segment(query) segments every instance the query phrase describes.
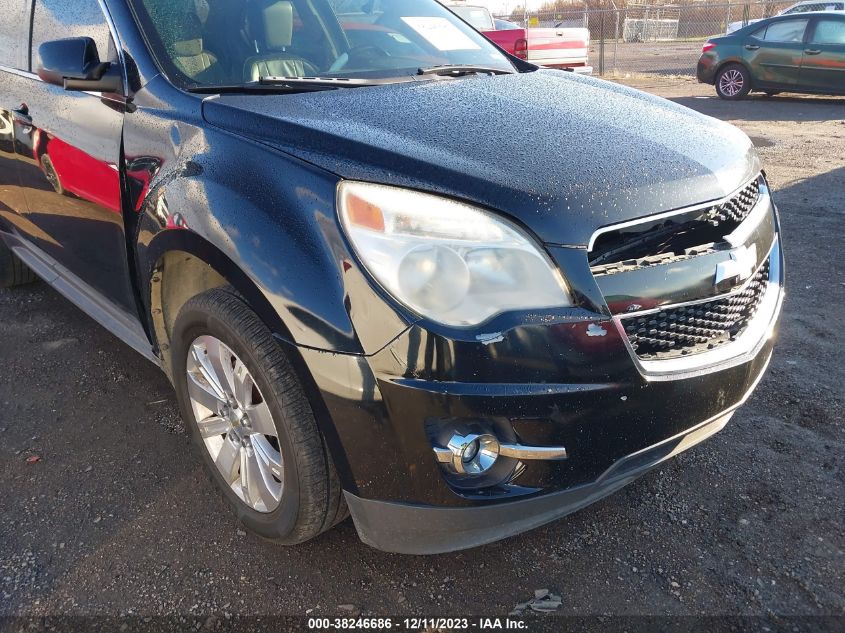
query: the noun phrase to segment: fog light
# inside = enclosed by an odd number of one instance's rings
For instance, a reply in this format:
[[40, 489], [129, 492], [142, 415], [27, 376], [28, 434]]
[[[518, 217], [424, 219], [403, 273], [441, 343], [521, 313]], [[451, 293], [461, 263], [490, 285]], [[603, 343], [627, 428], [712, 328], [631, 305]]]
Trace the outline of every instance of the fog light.
[[480, 435], [476, 434], [461, 435], [456, 433], [451, 438], [447, 447], [451, 455], [451, 466], [459, 474], [477, 475], [487, 472], [495, 463], [499, 455], [499, 442], [493, 435], [487, 434]]
[[478, 453], [480, 443], [478, 438], [464, 448], [462, 455], [462, 460], [464, 464], [471, 462], [475, 458]]

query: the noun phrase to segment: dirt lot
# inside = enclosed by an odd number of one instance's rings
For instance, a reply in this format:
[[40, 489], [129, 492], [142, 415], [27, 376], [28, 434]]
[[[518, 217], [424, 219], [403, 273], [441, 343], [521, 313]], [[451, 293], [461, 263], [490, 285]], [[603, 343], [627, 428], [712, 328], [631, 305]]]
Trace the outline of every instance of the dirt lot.
[[[450, 615], [503, 615], [542, 588], [561, 594], [563, 605], [553, 616], [532, 616], [535, 626], [549, 626], [554, 615], [755, 615], [768, 617], [767, 630], [786, 626], [783, 616], [845, 615], [845, 445], [842, 389], [845, 384], [845, 262], [845, 99], [782, 97], [731, 104], [712, 99], [712, 89], [690, 82], [654, 90], [702, 112], [734, 122], [755, 138], [781, 208], [788, 267], [788, 296], [780, 339], [769, 372], [752, 398], [722, 433], [597, 505], [538, 530], [469, 552], [424, 558], [384, 554], [360, 544], [350, 521], [315, 541], [291, 550], [274, 546], [242, 532], [189, 454], [170, 387], [163, 375], [43, 284], [0, 291], [0, 483], [0, 615], [90, 614], [111, 616], [173, 614], [223, 617], [227, 614], [349, 615], [348, 604], [365, 614]], [[842, 626], [842, 622], [795, 619], [788, 626], [806, 630]]]

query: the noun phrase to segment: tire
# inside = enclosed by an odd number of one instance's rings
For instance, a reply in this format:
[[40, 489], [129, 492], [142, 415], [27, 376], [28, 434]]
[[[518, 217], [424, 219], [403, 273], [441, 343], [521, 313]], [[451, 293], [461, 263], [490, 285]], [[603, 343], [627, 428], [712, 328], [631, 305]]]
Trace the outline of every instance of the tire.
[[749, 93], [751, 89], [751, 76], [745, 67], [740, 64], [729, 64], [718, 71], [716, 78], [715, 85], [718, 96], [723, 99], [732, 101], [744, 99]]
[[[229, 289], [217, 288], [198, 295], [185, 304], [177, 317], [171, 342], [173, 379], [182, 416], [195, 448], [213, 482], [245, 527], [264, 538], [290, 545], [307, 541], [344, 519], [348, 513], [335, 469], [318, 429], [311, 406], [289, 360], [266, 326], [238, 295]], [[222, 404], [224, 413], [214, 416], [195, 396], [207, 397], [207, 393], [197, 390], [198, 380], [209, 387], [197, 358], [210, 359], [215, 353], [226, 360], [232, 370], [233, 382], [245, 375], [243, 382], [252, 386], [231, 388], [235, 404]], [[233, 411], [246, 412], [244, 427], [237, 419], [232, 423]], [[259, 416], [257, 411], [266, 404], [269, 415]], [[264, 463], [260, 457], [271, 452], [276, 456]], [[243, 451], [238, 458], [229, 458], [231, 451]], [[217, 463], [211, 453], [218, 444]], [[277, 483], [280, 487], [278, 498], [273, 497]], [[200, 431], [201, 423], [206, 433], [205, 440]], [[260, 470], [261, 478], [255, 478], [256, 468]], [[219, 368], [226, 364], [216, 361]]]
[[0, 288], [5, 288], [32, 283], [38, 279], [35, 273], [28, 267], [0, 240]]
[[57, 172], [54, 167], [51, 159], [49, 155], [45, 153], [42, 157], [41, 161], [45, 176], [57, 194], [64, 195], [65, 191]]

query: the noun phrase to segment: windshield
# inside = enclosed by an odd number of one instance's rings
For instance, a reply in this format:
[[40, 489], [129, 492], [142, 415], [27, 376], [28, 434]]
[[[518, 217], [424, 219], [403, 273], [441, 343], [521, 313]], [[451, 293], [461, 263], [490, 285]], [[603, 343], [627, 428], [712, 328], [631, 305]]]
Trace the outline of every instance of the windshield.
[[514, 71], [507, 57], [482, 36], [435, 0], [129, 0], [154, 55], [167, 76], [180, 87], [188, 88], [238, 85], [272, 77], [327, 77], [373, 79], [406, 78], [424, 68], [445, 65], [479, 66]]

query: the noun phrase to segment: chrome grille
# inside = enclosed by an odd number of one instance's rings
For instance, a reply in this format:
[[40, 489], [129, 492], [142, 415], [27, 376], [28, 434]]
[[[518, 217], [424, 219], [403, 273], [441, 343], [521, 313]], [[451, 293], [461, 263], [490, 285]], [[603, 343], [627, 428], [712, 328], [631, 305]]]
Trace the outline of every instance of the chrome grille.
[[765, 293], [769, 278], [769, 262], [767, 261], [741, 291], [722, 299], [670, 308], [641, 316], [622, 319], [622, 323], [631, 345], [639, 358], [645, 360], [664, 360], [709, 351], [735, 340], [745, 329], [756, 313]]
[[718, 226], [728, 221], [736, 226], [744, 221], [754, 207], [759, 197], [760, 190], [759, 181], [755, 179], [729, 201], [719, 206], [714, 207], [707, 211], [707, 219], [716, 226]]

